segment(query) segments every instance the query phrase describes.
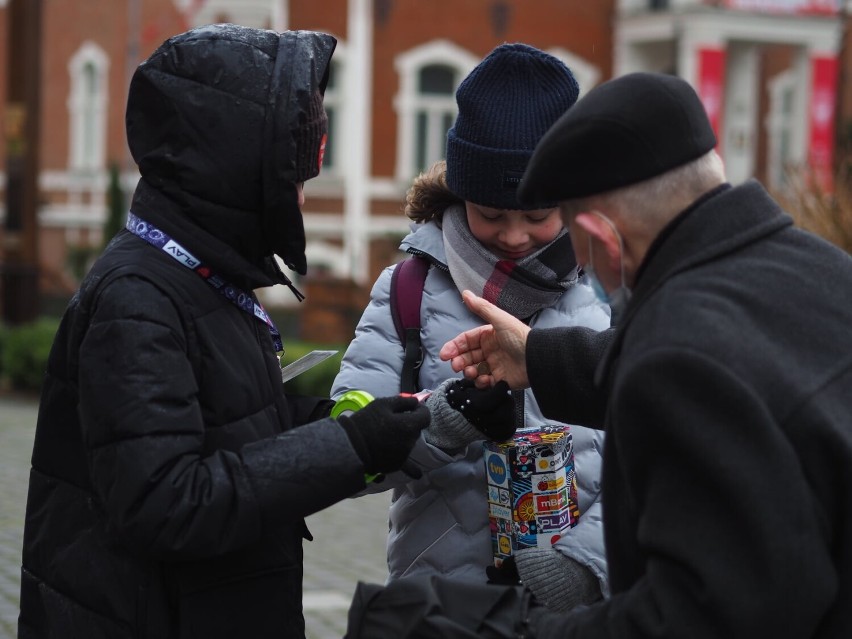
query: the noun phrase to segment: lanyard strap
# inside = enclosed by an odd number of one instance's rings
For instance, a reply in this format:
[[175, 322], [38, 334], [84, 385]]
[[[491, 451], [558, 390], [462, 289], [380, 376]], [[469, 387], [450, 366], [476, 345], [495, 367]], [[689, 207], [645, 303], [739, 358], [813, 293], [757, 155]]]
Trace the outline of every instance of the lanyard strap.
[[258, 318], [267, 325], [273, 341], [276, 352], [280, 354], [284, 351], [282, 339], [280, 333], [265, 310], [252, 294], [246, 292], [241, 289], [226, 282], [215, 274], [188, 251], [172, 238], [156, 227], [140, 218], [132, 212], [128, 212], [128, 217], [126, 225], [127, 230], [163, 251], [184, 266], [194, 271], [224, 296], [232, 303], [245, 312]]

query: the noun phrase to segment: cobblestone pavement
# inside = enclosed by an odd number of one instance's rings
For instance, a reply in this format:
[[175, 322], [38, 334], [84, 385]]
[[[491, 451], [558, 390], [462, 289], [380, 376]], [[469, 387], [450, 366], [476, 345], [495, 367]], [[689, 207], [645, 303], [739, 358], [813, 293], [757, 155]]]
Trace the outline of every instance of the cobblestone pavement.
[[[387, 575], [385, 559], [386, 518], [389, 494], [381, 494], [343, 501], [307, 519], [315, 541], [305, 544], [304, 604], [308, 639], [340, 639], [345, 632], [347, 611], [357, 580], [382, 583]], [[0, 397], [0, 639], [15, 639], [19, 596], [20, 558], [28, 473], [37, 409], [35, 400], [23, 398]]]

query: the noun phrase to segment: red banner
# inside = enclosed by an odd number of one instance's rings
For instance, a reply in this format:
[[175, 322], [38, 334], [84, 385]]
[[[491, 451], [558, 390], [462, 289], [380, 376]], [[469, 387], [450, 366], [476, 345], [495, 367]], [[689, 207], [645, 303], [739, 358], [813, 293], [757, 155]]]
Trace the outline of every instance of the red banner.
[[724, 50], [704, 48], [699, 51], [697, 92], [703, 103], [709, 119], [718, 140], [717, 151], [721, 145], [722, 108], [724, 93], [724, 82], [726, 55]]
[[811, 59], [812, 75], [812, 85], [809, 120], [810, 130], [808, 153], [809, 164], [822, 188], [830, 191], [833, 187], [832, 162], [833, 164], [834, 128], [837, 82], [837, 57], [815, 57]]

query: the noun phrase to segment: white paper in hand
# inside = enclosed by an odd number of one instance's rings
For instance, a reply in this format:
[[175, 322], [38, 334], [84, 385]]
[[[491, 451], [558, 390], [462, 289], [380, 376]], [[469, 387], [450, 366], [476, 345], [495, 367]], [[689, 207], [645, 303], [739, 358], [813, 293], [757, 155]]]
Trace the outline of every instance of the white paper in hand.
[[334, 355], [339, 352], [336, 350], [315, 350], [282, 368], [282, 381], [286, 382], [291, 379], [315, 366], [321, 362]]

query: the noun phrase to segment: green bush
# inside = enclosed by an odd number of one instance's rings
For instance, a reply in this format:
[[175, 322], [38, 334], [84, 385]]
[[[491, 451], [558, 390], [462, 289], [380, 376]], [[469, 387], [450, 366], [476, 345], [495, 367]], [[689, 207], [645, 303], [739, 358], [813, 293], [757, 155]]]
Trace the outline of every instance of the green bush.
[[338, 353], [321, 362], [312, 368], [285, 383], [285, 391], [292, 394], [320, 397], [328, 397], [335, 377], [339, 371], [341, 359], [345, 350], [345, 345], [322, 345], [299, 342], [285, 341], [285, 355], [281, 362], [284, 366], [314, 350], [338, 350]]
[[0, 356], [2, 363], [0, 370], [4, 379], [16, 390], [33, 391], [40, 390], [47, 365], [48, 356], [60, 321], [56, 318], [42, 318], [33, 323], [4, 329], [5, 334], [2, 340], [2, 352]]
[[[30, 391], [40, 391], [49, 353], [59, 322], [58, 318], [43, 318], [33, 323], [16, 327], [0, 326], [0, 376], [6, 384], [17, 390]], [[338, 353], [286, 383], [285, 388], [288, 393], [320, 397], [328, 397], [334, 379], [338, 372], [346, 345], [324, 345], [287, 341], [283, 363], [287, 364], [314, 350], [337, 350]]]
[[9, 329], [4, 325], [0, 323], [0, 380], [3, 380], [5, 368], [4, 363], [4, 355], [5, 349], [8, 339]]

